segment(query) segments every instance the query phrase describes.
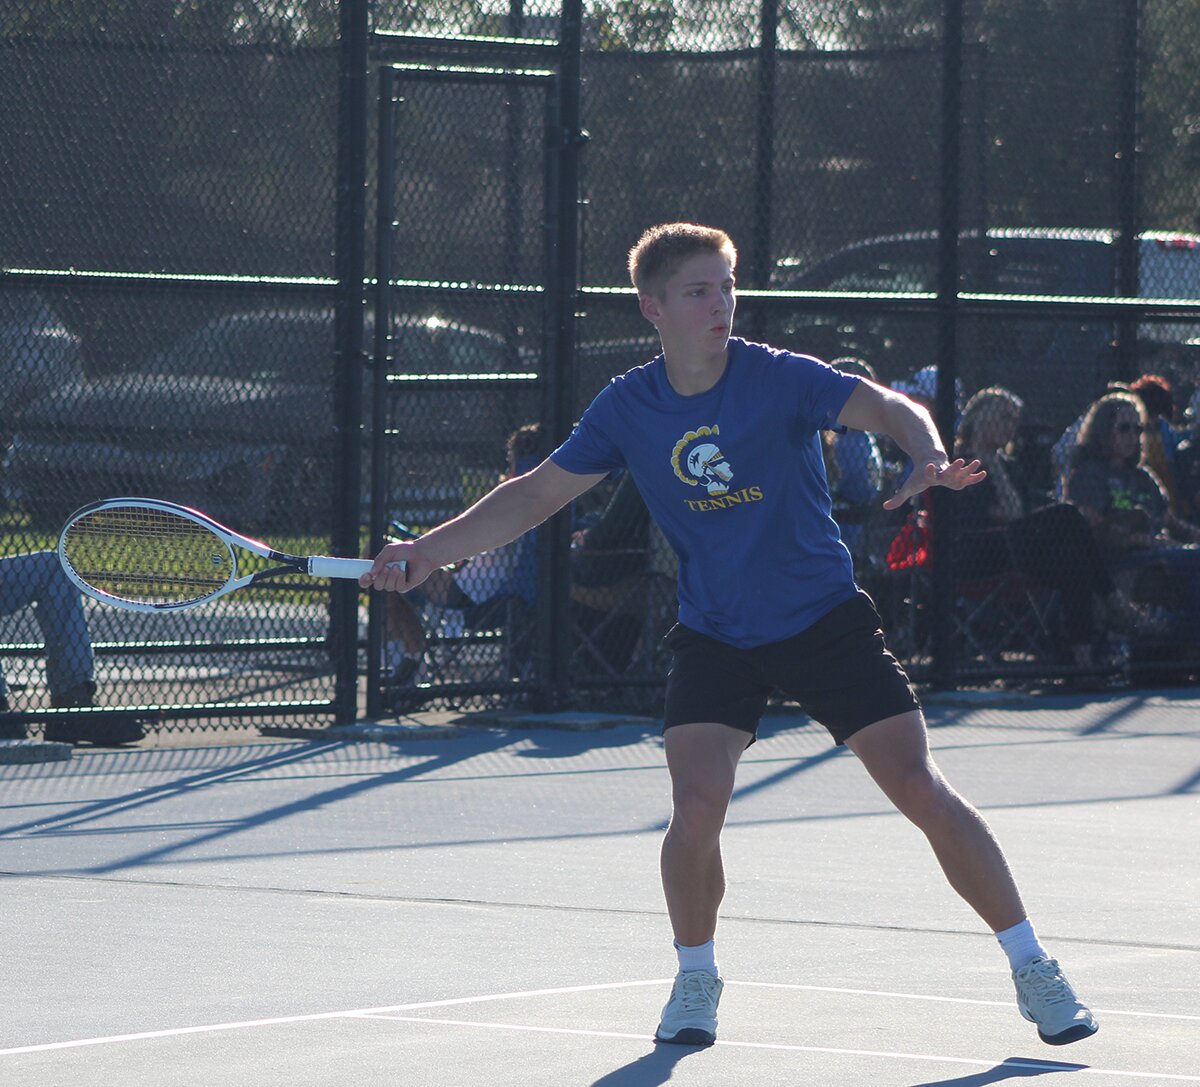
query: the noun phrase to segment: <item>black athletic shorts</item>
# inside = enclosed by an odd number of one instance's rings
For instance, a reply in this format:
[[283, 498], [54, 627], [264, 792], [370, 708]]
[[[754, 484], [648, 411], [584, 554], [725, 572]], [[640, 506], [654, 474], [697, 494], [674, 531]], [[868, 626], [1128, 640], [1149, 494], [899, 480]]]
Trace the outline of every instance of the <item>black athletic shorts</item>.
[[839, 746], [854, 733], [875, 722], [921, 707], [902, 667], [886, 647], [878, 613], [868, 595], [860, 590], [856, 596], [841, 604], [797, 636], [749, 649], [739, 649], [677, 623], [665, 637], [673, 659], [667, 683], [664, 729], [684, 723], [717, 722], [750, 733], [752, 742], [769, 697], [777, 688], [828, 731]]

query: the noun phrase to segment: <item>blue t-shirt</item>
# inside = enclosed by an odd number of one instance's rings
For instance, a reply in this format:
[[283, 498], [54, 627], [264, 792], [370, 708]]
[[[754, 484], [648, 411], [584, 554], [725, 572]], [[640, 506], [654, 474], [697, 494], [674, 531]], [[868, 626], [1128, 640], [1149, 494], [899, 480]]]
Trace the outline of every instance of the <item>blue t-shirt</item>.
[[834, 521], [818, 431], [832, 426], [859, 380], [811, 358], [731, 338], [727, 369], [713, 388], [695, 396], [682, 396], [671, 387], [662, 356], [615, 379], [592, 402], [570, 437], [550, 457], [561, 469], [578, 474], [611, 473], [628, 468], [653, 517], [679, 558], [679, 619], [687, 626], [732, 645], [747, 648], [792, 637], [856, 593], [851, 559]]

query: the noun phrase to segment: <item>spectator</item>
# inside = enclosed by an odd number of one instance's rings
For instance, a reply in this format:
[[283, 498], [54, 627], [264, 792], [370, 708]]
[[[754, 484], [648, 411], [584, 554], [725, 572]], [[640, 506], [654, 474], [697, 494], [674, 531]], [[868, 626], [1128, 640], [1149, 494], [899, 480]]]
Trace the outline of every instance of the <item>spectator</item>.
[[1184, 420], [1187, 427], [1176, 450], [1174, 466], [1180, 516], [1192, 520], [1200, 517], [1200, 430], [1195, 426], [1200, 418], [1200, 390], [1196, 390], [1192, 395]]
[[1130, 385], [1130, 390], [1142, 401], [1147, 417], [1147, 428], [1143, 436], [1143, 459], [1146, 467], [1158, 478], [1166, 493], [1172, 511], [1180, 513], [1178, 489], [1176, 484], [1174, 463], [1180, 438], [1172, 425], [1175, 409], [1172, 387], [1166, 379], [1157, 375], [1148, 374], [1140, 377]]
[[[26, 607], [32, 607], [46, 648], [46, 674], [53, 708], [92, 707], [96, 689], [92, 643], [80, 595], [63, 572], [56, 553], [45, 551], [0, 558], [0, 615], [8, 616]], [[131, 714], [91, 720], [84, 714], [55, 716], [44, 725], [45, 740], [73, 743], [85, 741], [104, 746], [136, 742], [145, 736], [142, 723]], [[0, 718], [0, 739], [24, 739], [27, 734], [25, 725]], [[0, 715], [11, 711], [4, 674], [0, 670]]]
[[[938, 371], [936, 365], [929, 365], [919, 370], [909, 379], [896, 382], [891, 385], [893, 391], [901, 393], [926, 409], [936, 419], [936, 394], [938, 379]], [[911, 473], [913, 466], [910, 460], [902, 454], [897, 460], [891, 455], [894, 451], [894, 447], [885, 454], [885, 461], [890, 465], [890, 473], [897, 482], [907, 478]], [[961, 381], [955, 379], [955, 416], [954, 431], [958, 428], [959, 413], [963, 396]], [[885, 485], [885, 489], [891, 483], [890, 479]]]
[[643, 618], [654, 602], [647, 599], [644, 578], [651, 566], [650, 516], [630, 473], [625, 473], [597, 521], [573, 534], [570, 554], [572, 615], [575, 628], [609, 671], [619, 674], [628, 667], [643, 629]]
[[[1066, 429], [1052, 447], [1051, 456], [1054, 485], [1053, 496], [1060, 501], [1064, 497], [1067, 479], [1072, 469], [1074, 453], [1087, 408]], [[1129, 387], [1125, 382], [1111, 381], [1106, 386], [1106, 392], [1128, 391]]]
[[1015, 570], [1061, 595], [1064, 633], [1075, 665], [1094, 666], [1094, 603], [1103, 604], [1112, 623], [1131, 633], [1148, 631], [1153, 624], [1116, 587], [1088, 523], [1077, 509], [1061, 502], [1034, 508], [1013, 465], [1012, 448], [1024, 402], [1008, 389], [994, 386], [978, 391], [965, 406], [957, 440], [956, 456], [979, 460], [988, 476], [981, 484], [963, 491], [959, 501], [957, 573], [963, 579], [979, 579]]
[[[399, 689], [416, 682], [427, 648], [426, 634], [415, 603], [461, 612], [466, 626], [477, 627], [493, 621], [507, 603], [518, 602], [527, 607], [532, 606], [536, 594], [535, 551], [532, 539], [522, 539], [477, 555], [452, 569], [439, 569], [422, 586], [420, 592], [409, 595], [389, 594], [386, 599], [387, 619], [386, 667], [390, 671], [385, 685]], [[517, 477], [537, 465], [540, 450], [541, 424], [532, 422], [511, 433], [506, 445], [507, 467], [499, 482]]]
[[1176, 611], [1176, 632], [1192, 641], [1200, 640], [1200, 551], [1186, 545], [1200, 543], [1200, 529], [1172, 513], [1160, 480], [1145, 466], [1143, 440], [1147, 425], [1146, 411], [1140, 398], [1126, 391], [1104, 395], [1089, 409], [1081, 429], [1073, 468], [1067, 483], [1067, 498], [1087, 519], [1119, 584], [1125, 585], [1133, 598]]
[[[938, 379], [938, 369], [936, 365], [928, 365], [915, 372], [908, 380], [892, 384], [893, 391], [900, 392], [921, 404], [933, 415], [935, 408]], [[962, 406], [963, 388], [960, 379], [955, 379], [955, 410], [957, 415]]]
[[[867, 432], [848, 429], [843, 431], [823, 431], [822, 436], [830, 454], [829, 479], [834, 515], [840, 527], [843, 540], [858, 565], [864, 542], [866, 522], [877, 515], [880, 495], [884, 487], [884, 461], [876, 435]], [[843, 357], [830, 363], [837, 370], [877, 382], [876, 374], [869, 364], [857, 358]]]

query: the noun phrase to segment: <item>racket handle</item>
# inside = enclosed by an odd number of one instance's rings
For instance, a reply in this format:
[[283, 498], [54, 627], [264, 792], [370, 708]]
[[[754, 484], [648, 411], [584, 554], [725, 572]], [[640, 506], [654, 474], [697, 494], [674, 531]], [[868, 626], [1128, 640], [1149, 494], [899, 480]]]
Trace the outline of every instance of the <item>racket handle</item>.
[[357, 559], [320, 556], [312, 556], [308, 558], [307, 572], [312, 576], [325, 578], [357, 580], [361, 575], [370, 571], [374, 565], [371, 559]]

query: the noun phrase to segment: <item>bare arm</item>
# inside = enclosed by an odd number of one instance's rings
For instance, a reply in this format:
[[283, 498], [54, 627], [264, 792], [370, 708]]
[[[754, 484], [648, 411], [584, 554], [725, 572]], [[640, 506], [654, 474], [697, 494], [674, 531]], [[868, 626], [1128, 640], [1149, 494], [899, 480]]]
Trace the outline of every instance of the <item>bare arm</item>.
[[986, 477], [977, 460], [967, 463], [960, 459], [950, 462], [929, 412], [908, 398], [867, 380], [861, 380], [845, 404], [838, 418], [840, 424], [856, 429], [890, 436], [909, 457], [914, 468], [897, 493], [883, 503], [885, 509], [892, 510], [932, 486], [945, 486], [955, 490], [980, 482]]
[[540, 524], [572, 500], [603, 479], [603, 474], [583, 475], [567, 472], [548, 458], [532, 471], [500, 484], [463, 513], [414, 541], [396, 542], [386, 545], [375, 558], [373, 569], [359, 579], [362, 587], [405, 592], [420, 584], [436, 569], [508, 543]]

